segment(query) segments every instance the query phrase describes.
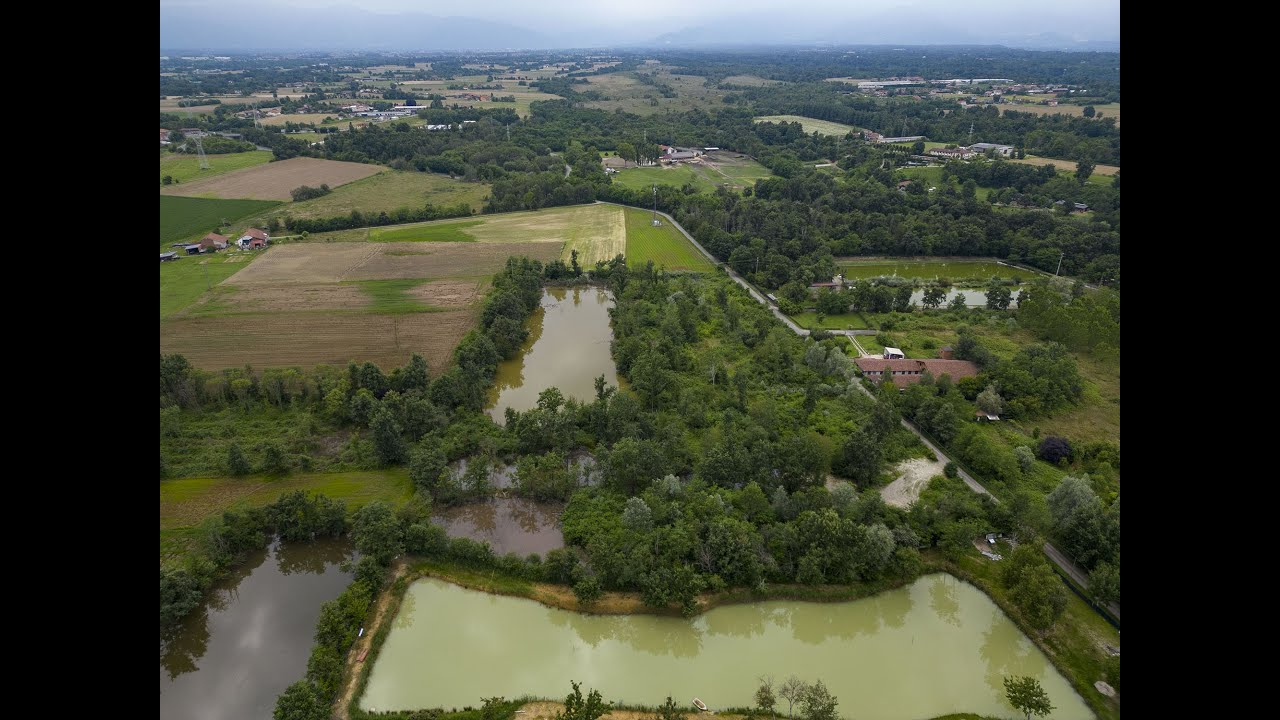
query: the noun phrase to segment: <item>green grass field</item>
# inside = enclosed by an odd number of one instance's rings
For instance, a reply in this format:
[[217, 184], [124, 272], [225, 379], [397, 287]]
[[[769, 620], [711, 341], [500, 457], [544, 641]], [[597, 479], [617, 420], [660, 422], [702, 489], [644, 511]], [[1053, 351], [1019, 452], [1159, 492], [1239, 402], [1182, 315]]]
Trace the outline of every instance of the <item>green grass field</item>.
[[909, 278], [934, 279], [941, 276], [953, 280], [988, 280], [993, 276], [1007, 278], [1015, 275], [1028, 280], [1034, 273], [996, 264], [995, 260], [951, 260], [947, 261], [931, 260], [916, 261], [908, 260], [858, 260], [846, 258], [837, 258], [836, 263], [847, 280], [896, 275]]
[[162, 252], [169, 251], [169, 244], [193, 238], [197, 239], [210, 232], [223, 220], [232, 223], [248, 215], [261, 212], [280, 204], [275, 201], [210, 199], [160, 195], [160, 246]]
[[283, 493], [298, 489], [321, 493], [335, 499], [346, 501], [350, 509], [378, 500], [385, 500], [399, 506], [412, 498], [413, 488], [406, 468], [393, 468], [388, 470], [327, 473], [300, 473], [278, 478], [262, 476], [199, 478], [182, 478], [160, 481], [160, 526], [162, 530], [197, 526], [204, 518], [235, 508], [264, 506], [274, 501]]
[[199, 170], [199, 158], [194, 155], [164, 152], [160, 153], [160, 178], [169, 175], [179, 183], [210, 177], [232, 171], [252, 167], [269, 162], [274, 155], [271, 151], [249, 151], [251, 152], [207, 155], [210, 166], [209, 170]]
[[183, 255], [179, 250], [181, 259], [160, 263], [160, 321], [190, 305], [209, 289], [247, 265], [256, 255], [251, 252], [229, 252], [192, 256]]
[[197, 526], [207, 518], [229, 510], [263, 506], [272, 503], [284, 493], [299, 489], [344, 501], [350, 511], [377, 500], [384, 500], [397, 507], [404, 505], [413, 497], [413, 485], [408, 476], [408, 468], [393, 468], [387, 470], [326, 473], [301, 473], [278, 478], [260, 476], [199, 478], [183, 478], [160, 481], [160, 559], [162, 564], [180, 561], [198, 535]]
[[796, 122], [800, 123], [804, 132], [809, 133], [817, 132], [823, 135], [843, 136], [851, 132], [859, 132], [858, 128], [848, 125], [795, 115], [772, 115], [754, 117], [755, 122]]
[[647, 167], [625, 169], [612, 176], [613, 183], [629, 189], [648, 189], [655, 184], [682, 187], [686, 184], [691, 184], [700, 192], [712, 192], [720, 183], [712, 179], [709, 170], [705, 167], [689, 165], [681, 165], [667, 168]]
[[626, 255], [629, 267], [641, 266], [651, 259], [656, 266], [664, 266], [668, 271], [681, 270], [700, 272], [711, 272], [714, 266], [673, 226], [665, 219], [660, 227], [651, 226], [651, 214], [639, 209], [626, 208]]
[[440, 309], [424, 304], [406, 293], [428, 281], [424, 279], [389, 279], [360, 281], [356, 284], [373, 300], [368, 312], [392, 315], [437, 311]]
[[396, 228], [374, 228], [369, 231], [369, 240], [373, 242], [476, 242], [476, 237], [467, 232], [467, 228], [474, 227], [483, 224], [484, 220], [472, 220], [468, 221], [448, 222], [444, 224], [418, 225]]
[[822, 323], [818, 325], [816, 312], [805, 312], [790, 317], [801, 327], [812, 330], [818, 328], [834, 330], [857, 329], [866, 329], [870, 327], [860, 314], [852, 313], [825, 316]]

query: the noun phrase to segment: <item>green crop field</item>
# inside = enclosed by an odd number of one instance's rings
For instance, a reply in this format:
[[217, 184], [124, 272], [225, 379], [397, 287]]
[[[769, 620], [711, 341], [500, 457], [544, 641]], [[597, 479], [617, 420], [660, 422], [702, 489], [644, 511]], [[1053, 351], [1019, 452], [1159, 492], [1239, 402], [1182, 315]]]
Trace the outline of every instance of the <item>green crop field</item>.
[[160, 195], [160, 246], [162, 251], [167, 251], [170, 244], [192, 238], [197, 239], [210, 232], [222, 221], [232, 222], [246, 216], [279, 205], [274, 201], [246, 200], [226, 200]]
[[237, 251], [191, 256], [183, 255], [179, 249], [179, 260], [160, 263], [160, 319], [163, 320], [191, 304], [209, 289], [247, 265], [256, 254], [249, 251]]
[[199, 170], [199, 158], [194, 155], [164, 152], [160, 153], [160, 179], [167, 175], [172, 177], [178, 183], [215, 176], [224, 173], [270, 162], [273, 156], [271, 151], [255, 151], [249, 152], [207, 155], [211, 168], [207, 170]]
[[667, 270], [683, 270], [699, 272], [710, 272], [714, 267], [670, 222], [664, 219], [660, 227], [651, 226], [652, 215], [640, 209], [626, 208], [626, 255], [629, 267], [637, 267], [652, 259], [656, 266], [665, 266]]
[[1031, 277], [1034, 273], [996, 264], [994, 260], [906, 260], [862, 260], [846, 258], [837, 258], [837, 265], [848, 280], [897, 275], [909, 278], [934, 279], [940, 277], [956, 280], [987, 280], [993, 276], [1007, 278], [1016, 275], [1024, 279]]
[[476, 238], [466, 229], [483, 224], [483, 220], [472, 220], [434, 224], [414, 225], [396, 228], [375, 228], [370, 230], [369, 241], [376, 242], [475, 242]]
[[755, 122], [796, 122], [800, 123], [805, 133], [817, 132], [824, 135], [843, 136], [850, 132], [859, 132], [858, 128], [848, 125], [795, 115], [772, 115], [754, 117]]

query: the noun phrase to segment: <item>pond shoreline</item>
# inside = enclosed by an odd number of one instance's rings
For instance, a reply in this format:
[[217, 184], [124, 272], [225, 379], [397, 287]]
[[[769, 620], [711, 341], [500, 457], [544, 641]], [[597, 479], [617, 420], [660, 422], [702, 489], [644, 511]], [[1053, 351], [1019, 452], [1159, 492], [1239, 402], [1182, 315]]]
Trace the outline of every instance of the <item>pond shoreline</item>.
[[[534, 600], [543, 606], [594, 615], [635, 615], [680, 616], [679, 607], [657, 608], [644, 605], [639, 592], [608, 592], [589, 608], [581, 606], [568, 586], [522, 580], [490, 570], [468, 568], [459, 564], [423, 559], [412, 563], [396, 574], [396, 581], [382, 591], [388, 598], [379, 600], [374, 604], [382, 608], [376, 626], [366, 627], [366, 634], [371, 637], [366, 658], [357, 664], [359, 642], [348, 654], [345, 665], [343, 688], [332, 712], [341, 720], [359, 720], [376, 717], [357, 707], [382, 646], [391, 629], [389, 618], [395, 619], [405, 594], [414, 581], [423, 578], [435, 578], [470, 590]], [[790, 584], [769, 585], [764, 593], [742, 588], [698, 595], [695, 617], [718, 607], [775, 600], [836, 603], [862, 599], [907, 586], [925, 576], [942, 573], [970, 584], [991, 600], [1045, 656], [1098, 717], [1118, 717], [1118, 700], [1104, 699], [1094, 690], [1091, 679], [1078, 677], [1063, 659], [1006, 599], [989, 587], [986, 580], [933, 553], [923, 554], [924, 565], [920, 573], [910, 578], [871, 584], [811, 586]]]

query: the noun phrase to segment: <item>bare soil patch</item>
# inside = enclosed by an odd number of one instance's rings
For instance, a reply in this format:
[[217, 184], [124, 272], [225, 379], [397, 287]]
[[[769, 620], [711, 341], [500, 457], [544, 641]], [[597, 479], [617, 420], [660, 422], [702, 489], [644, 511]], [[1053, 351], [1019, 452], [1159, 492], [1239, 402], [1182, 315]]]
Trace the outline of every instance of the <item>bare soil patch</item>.
[[294, 158], [227, 173], [212, 178], [160, 188], [161, 194], [208, 197], [231, 199], [292, 200], [290, 191], [302, 185], [314, 187], [326, 184], [333, 188], [382, 172], [388, 168], [377, 165], [310, 158]]
[[404, 365], [413, 353], [422, 354], [432, 369], [449, 367], [453, 350], [476, 321], [476, 308], [400, 315], [340, 314], [317, 312], [296, 312], [245, 316], [171, 318], [160, 326], [161, 353], [181, 353], [196, 367], [212, 370], [242, 366], [247, 363], [257, 368], [302, 366], [311, 367], [321, 364], [346, 365], [349, 360], [372, 362], [384, 368]]
[[918, 458], [902, 462], [895, 468], [895, 472], [900, 474], [898, 478], [879, 490], [886, 504], [904, 509], [910, 506], [917, 499], [932, 477], [943, 474], [945, 464], [939, 461], [933, 461], [926, 458]]
[[359, 310], [368, 307], [371, 303], [369, 296], [354, 285], [332, 284], [277, 287], [261, 285], [251, 285], [236, 292], [228, 293], [217, 301], [218, 311], [242, 313], [251, 312], [279, 312], [333, 309]]
[[408, 295], [421, 301], [430, 306], [453, 309], [470, 307], [474, 303], [478, 301], [487, 284], [483, 281], [453, 280], [445, 280], [428, 283], [408, 291]]
[[[525, 256], [545, 262], [559, 258], [561, 248], [559, 244], [542, 242], [514, 243], [439, 243], [411, 243], [369, 244], [378, 250], [364, 263], [351, 269], [343, 278], [348, 280], [377, 279], [446, 278], [490, 276], [502, 269], [510, 256]], [[386, 251], [394, 248], [394, 254]]]

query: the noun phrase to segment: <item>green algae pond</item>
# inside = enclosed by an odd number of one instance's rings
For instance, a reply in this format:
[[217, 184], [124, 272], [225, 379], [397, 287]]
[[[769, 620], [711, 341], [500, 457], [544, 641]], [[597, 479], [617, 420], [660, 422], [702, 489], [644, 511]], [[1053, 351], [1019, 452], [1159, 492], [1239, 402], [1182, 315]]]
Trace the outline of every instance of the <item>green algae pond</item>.
[[530, 695], [561, 699], [574, 680], [616, 702], [656, 706], [669, 695], [684, 705], [697, 695], [713, 709], [751, 706], [758, 676], [771, 675], [779, 681], [793, 674], [809, 683], [821, 679], [838, 699], [840, 716], [863, 719], [910, 720], [964, 711], [1006, 718], [1017, 713], [1004, 701], [1003, 677], [1010, 674], [1036, 677], [1052, 699], [1054, 720], [1086, 720], [1094, 715], [1043, 654], [979, 589], [945, 574], [933, 574], [900, 589], [856, 601], [837, 603], [778, 601], [722, 606], [692, 619], [649, 615], [589, 615], [548, 607], [531, 600], [480, 593], [434, 579], [419, 580], [410, 587], [372, 671], [359, 707], [377, 711], [421, 708], [479, 706], [482, 697]]

